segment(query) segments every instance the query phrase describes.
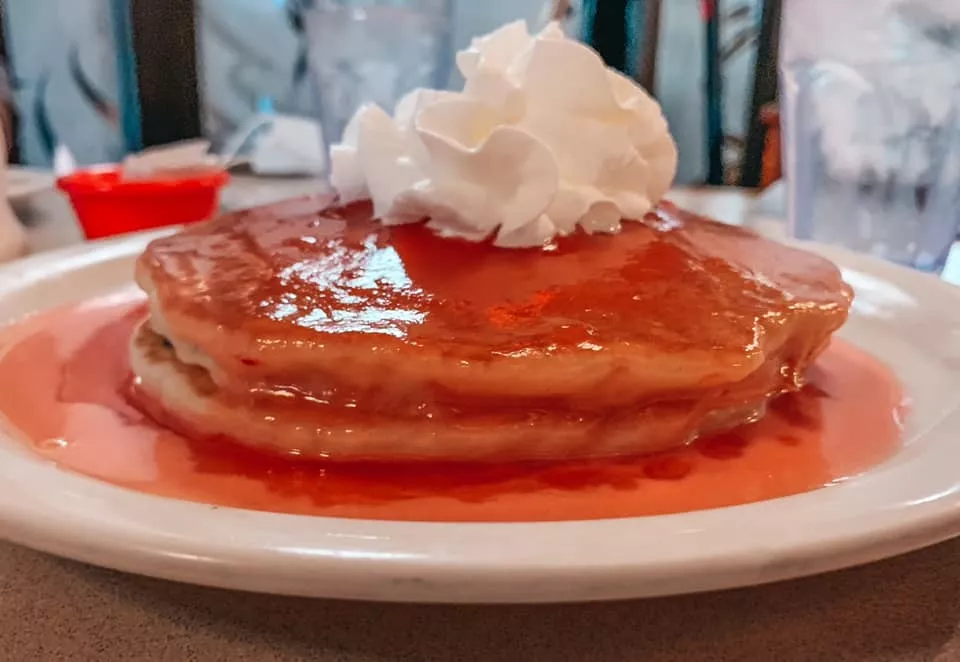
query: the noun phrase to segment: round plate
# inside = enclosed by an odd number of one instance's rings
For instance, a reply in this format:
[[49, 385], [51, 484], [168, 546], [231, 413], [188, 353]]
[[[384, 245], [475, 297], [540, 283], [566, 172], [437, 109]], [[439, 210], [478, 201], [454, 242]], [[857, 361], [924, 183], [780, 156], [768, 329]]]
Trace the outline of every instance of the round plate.
[[[269, 514], [176, 501], [129, 491], [60, 470], [9, 437], [0, 433], [0, 536], [30, 547], [98, 565], [186, 582], [285, 594], [399, 601], [476, 602], [551, 602], [652, 596], [755, 584], [815, 573], [875, 560], [937, 542], [960, 533], [960, 290], [928, 276], [834, 250], [819, 249], [840, 264], [858, 293], [852, 316], [841, 335], [886, 361], [897, 372], [913, 402], [903, 449], [892, 459], [864, 475], [807, 494], [742, 506], [667, 516], [578, 522], [517, 524], [451, 524], [368, 521]], [[139, 235], [39, 256], [0, 269], [0, 321], [11, 321], [41, 309], [116, 290], [130, 283], [132, 260], [152, 235]]]

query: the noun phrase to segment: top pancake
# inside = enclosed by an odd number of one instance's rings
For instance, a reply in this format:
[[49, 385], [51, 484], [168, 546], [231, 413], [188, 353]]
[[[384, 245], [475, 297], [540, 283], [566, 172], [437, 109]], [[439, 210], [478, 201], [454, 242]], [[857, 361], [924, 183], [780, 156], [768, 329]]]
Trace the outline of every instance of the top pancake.
[[181, 360], [205, 365], [219, 384], [285, 384], [315, 392], [334, 384], [368, 391], [386, 385], [425, 384], [442, 391], [491, 397], [505, 396], [599, 398], [609, 403], [728, 387], [747, 380], [774, 356], [788, 371], [804, 368], [846, 318], [852, 293], [833, 264], [815, 255], [774, 243], [747, 231], [683, 212], [667, 202], [641, 222], [625, 222], [619, 235], [572, 235], [542, 249], [508, 249], [434, 236], [422, 223], [389, 228], [372, 219], [369, 204], [328, 208], [326, 198], [311, 198], [230, 214], [151, 243], [137, 263], [137, 281], [151, 298], [152, 326], [173, 341]]

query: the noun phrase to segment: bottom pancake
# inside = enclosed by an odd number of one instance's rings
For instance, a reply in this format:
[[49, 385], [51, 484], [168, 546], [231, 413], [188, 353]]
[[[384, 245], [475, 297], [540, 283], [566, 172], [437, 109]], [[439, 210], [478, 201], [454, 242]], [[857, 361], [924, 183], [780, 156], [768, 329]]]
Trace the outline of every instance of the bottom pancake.
[[141, 409], [159, 422], [187, 436], [227, 440], [276, 453], [343, 460], [382, 460], [507, 461], [597, 457], [651, 453], [684, 444], [702, 435], [723, 431], [758, 419], [765, 409], [765, 401], [712, 411], [688, 401], [658, 403], [635, 409], [595, 412], [564, 410], [498, 411], [462, 413], [458, 411], [402, 418], [360, 408], [329, 405], [311, 397], [281, 390], [271, 397], [224, 393], [202, 367], [180, 363], [172, 346], [144, 322], [133, 334], [130, 356], [135, 378], [133, 396]]

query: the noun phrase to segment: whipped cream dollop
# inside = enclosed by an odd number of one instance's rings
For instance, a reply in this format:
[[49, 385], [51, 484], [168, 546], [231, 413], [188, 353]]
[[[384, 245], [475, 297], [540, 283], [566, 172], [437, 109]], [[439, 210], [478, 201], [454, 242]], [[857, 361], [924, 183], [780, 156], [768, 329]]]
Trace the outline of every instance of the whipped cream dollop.
[[360, 107], [347, 126], [341, 143], [331, 148], [331, 182], [343, 203], [370, 198], [376, 215], [385, 225], [424, 221], [438, 234], [478, 241], [493, 236], [494, 244], [511, 247], [536, 247], [581, 228], [587, 232], [617, 232], [623, 219], [641, 219], [669, 189], [676, 171], [677, 151], [658, 103], [633, 81], [606, 66], [598, 54], [583, 44], [567, 38], [556, 23], [532, 37], [521, 20], [474, 40], [469, 48], [457, 54], [457, 65], [466, 80], [462, 92], [416, 89], [399, 101], [392, 116], [374, 104]]

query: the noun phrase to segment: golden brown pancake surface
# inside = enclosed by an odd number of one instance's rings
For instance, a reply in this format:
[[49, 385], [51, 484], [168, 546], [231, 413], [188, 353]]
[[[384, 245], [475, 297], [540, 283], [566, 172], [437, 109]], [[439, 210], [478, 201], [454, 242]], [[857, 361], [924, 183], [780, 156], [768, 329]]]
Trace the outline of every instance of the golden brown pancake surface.
[[584, 436], [601, 436], [605, 411], [618, 418], [619, 452], [623, 451], [623, 417], [658, 406], [692, 413], [683, 420], [681, 444], [724, 410], [758, 412], [767, 398], [798, 387], [805, 369], [845, 319], [852, 294], [834, 265], [819, 257], [683, 211], [666, 202], [640, 222], [627, 221], [618, 235], [576, 235], [537, 249], [508, 249], [436, 236], [422, 224], [388, 227], [373, 219], [367, 203], [332, 208], [319, 198], [295, 201], [225, 216], [151, 243], [137, 264], [137, 280], [151, 297], [151, 328], [172, 341], [178, 360], [203, 366], [234, 409], [255, 401], [259, 412], [272, 395], [300, 398], [318, 408], [359, 410], [380, 420], [487, 416], [491, 410], [563, 413], [565, 424], [583, 411]]

